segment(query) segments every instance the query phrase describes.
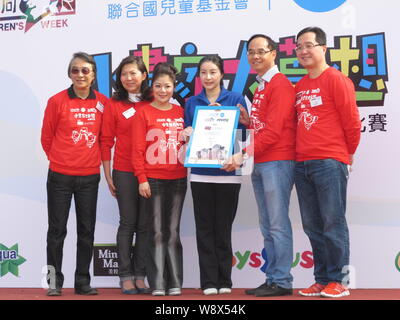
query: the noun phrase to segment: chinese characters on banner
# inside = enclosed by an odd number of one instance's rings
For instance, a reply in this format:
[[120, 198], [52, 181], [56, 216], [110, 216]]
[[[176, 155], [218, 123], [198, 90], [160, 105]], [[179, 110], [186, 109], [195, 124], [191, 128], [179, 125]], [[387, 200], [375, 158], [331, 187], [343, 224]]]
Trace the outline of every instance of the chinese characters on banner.
[[159, 1], [153, 0], [137, 1], [133, 2], [129, 1], [121, 2], [109, 3], [107, 7], [108, 11], [108, 15], [107, 18], [112, 20], [124, 18], [128, 18], [151, 17], [169, 15], [186, 14], [218, 12], [233, 10], [246, 10], [248, 5], [248, 0], [163, 0]]

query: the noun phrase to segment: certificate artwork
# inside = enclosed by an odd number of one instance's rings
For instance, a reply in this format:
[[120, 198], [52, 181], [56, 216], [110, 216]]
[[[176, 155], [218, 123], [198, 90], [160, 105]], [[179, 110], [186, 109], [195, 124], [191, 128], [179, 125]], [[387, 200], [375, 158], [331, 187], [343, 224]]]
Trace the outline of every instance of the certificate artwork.
[[232, 155], [233, 142], [240, 112], [237, 107], [204, 107], [198, 106], [196, 110], [193, 123], [194, 130], [190, 139], [189, 146], [185, 162], [185, 166], [190, 167], [213, 167], [217, 168], [222, 167], [223, 163]]

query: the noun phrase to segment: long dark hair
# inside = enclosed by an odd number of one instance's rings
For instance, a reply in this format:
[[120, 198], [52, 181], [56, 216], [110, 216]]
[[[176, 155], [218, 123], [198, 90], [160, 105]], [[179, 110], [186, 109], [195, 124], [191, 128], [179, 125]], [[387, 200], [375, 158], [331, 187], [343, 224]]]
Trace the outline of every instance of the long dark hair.
[[120, 63], [116, 70], [115, 91], [112, 98], [119, 101], [128, 101], [129, 97], [129, 93], [124, 87], [121, 81], [121, 75], [123, 67], [128, 64], [135, 64], [141, 73], [146, 74], [146, 78], [142, 81], [140, 89], [141, 98], [143, 101], [143, 97], [149, 89], [148, 84], [148, 72], [146, 67], [141, 57], [133, 56], [132, 55], [124, 58]]
[[[166, 75], [170, 77], [174, 85], [175, 88], [176, 84], [176, 80], [178, 71], [177, 71], [176, 67], [169, 63], [158, 63], [154, 68], [153, 72], [152, 83], [154, 83], [157, 79], [158, 78], [164, 75]], [[152, 90], [148, 90], [143, 96], [142, 94], [142, 99], [147, 101], [151, 101], [153, 97]]]
[[[222, 59], [219, 55], [208, 55], [206, 56], [205, 56], [199, 61], [198, 66], [198, 75], [200, 74], [200, 70], [202, 65], [207, 62], [210, 62], [216, 65], [218, 68], [221, 74], [224, 75], [224, 63]], [[220, 85], [223, 86], [223, 78], [221, 78]]]

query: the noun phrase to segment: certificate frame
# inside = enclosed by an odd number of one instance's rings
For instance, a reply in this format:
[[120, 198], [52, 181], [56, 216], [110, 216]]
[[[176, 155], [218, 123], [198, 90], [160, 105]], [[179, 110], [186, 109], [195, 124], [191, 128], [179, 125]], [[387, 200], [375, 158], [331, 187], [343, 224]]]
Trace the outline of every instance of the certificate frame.
[[240, 115], [240, 109], [235, 106], [196, 106], [192, 127], [193, 131], [191, 135], [186, 154], [184, 165], [186, 167], [221, 168], [226, 160], [232, 155], [238, 122]]

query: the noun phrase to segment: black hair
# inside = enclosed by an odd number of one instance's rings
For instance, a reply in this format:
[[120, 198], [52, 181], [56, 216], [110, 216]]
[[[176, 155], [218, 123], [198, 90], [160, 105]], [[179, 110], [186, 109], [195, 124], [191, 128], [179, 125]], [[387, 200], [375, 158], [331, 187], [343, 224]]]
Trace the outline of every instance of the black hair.
[[148, 84], [148, 74], [147, 69], [141, 57], [133, 56], [131, 55], [124, 58], [120, 63], [116, 70], [116, 74], [115, 89], [116, 89], [112, 97], [113, 99], [121, 101], [128, 101], [129, 95], [128, 91], [124, 87], [121, 81], [121, 75], [123, 67], [128, 64], [135, 64], [140, 72], [147, 75], [143, 81], [142, 81], [140, 89], [141, 99], [146, 93], [149, 89]]
[[[170, 77], [173, 83], [174, 87], [176, 86], [176, 80], [178, 71], [177, 71], [176, 67], [169, 63], [163, 62], [159, 63], [154, 67], [152, 75], [152, 84], [160, 77], [166, 75]], [[142, 95], [142, 99], [146, 101], [150, 101], [153, 99], [153, 95], [150, 87], [150, 90], [146, 90], [146, 92]]]
[[326, 39], [326, 34], [321, 28], [317, 27], [308, 27], [303, 29], [297, 34], [296, 39], [296, 43], [298, 39], [298, 38], [304, 34], [310, 32], [315, 34], [315, 39], [317, 43], [322, 45], [326, 45], [327, 40]]
[[267, 44], [268, 49], [273, 50], [277, 50], [277, 45], [275, 41], [271, 38], [268, 36], [264, 34], [253, 34], [255, 35], [251, 36], [247, 42], [247, 46], [249, 46], [250, 42], [256, 38], [265, 38], [263, 39], [267, 40], [268, 46]]
[[[205, 56], [199, 61], [198, 66], [198, 73], [200, 73], [201, 66], [205, 63], [207, 62], [211, 62], [217, 66], [221, 74], [224, 75], [224, 63], [222, 59], [219, 55], [209, 55]], [[220, 84], [222, 87], [223, 83], [223, 79], [221, 79]]]

